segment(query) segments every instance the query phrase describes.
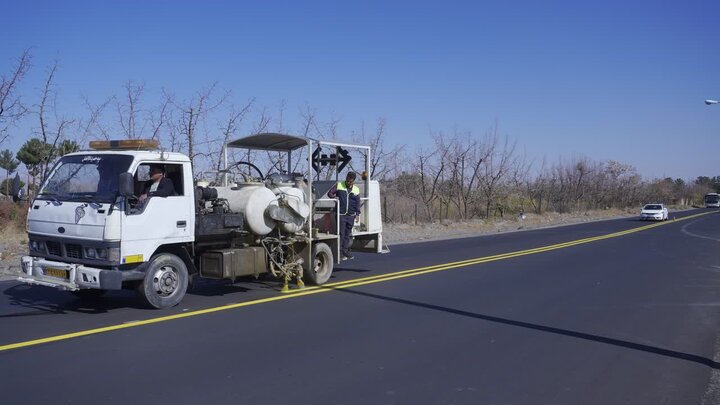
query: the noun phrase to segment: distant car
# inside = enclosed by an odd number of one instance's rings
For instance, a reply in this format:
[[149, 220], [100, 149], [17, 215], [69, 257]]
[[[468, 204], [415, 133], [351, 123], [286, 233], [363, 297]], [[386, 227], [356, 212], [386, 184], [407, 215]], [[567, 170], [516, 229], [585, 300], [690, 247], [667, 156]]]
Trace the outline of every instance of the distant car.
[[705, 207], [708, 208], [720, 208], [720, 194], [716, 193], [709, 193], [705, 195], [704, 199]]
[[656, 220], [663, 221], [668, 219], [668, 211], [664, 204], [656, 203], [646, 204], [642, 209], [640, 215], [640, 220]]

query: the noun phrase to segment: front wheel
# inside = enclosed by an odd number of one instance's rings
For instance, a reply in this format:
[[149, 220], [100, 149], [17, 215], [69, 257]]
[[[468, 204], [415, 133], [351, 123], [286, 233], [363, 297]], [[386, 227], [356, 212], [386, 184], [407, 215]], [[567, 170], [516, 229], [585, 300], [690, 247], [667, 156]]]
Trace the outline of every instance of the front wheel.
[[311, 263], [303, 263], [303, 276], [310, 284], [321, 285], [327, 282], [332, 274], [334, 263], [333, 255], [329, 246], [324, 243], [316, 243], [312, 248], [312, 258]]
[[150, 306], [159, 309], [172, 307], [178, 304], [184, 297], [188, 284], [188, 272], [185, 263], [175, 255], [166, 253], [154, 256], [151, 260], [147, 269], [144, 280], [138, 286], [138, 292], [142, 300]]

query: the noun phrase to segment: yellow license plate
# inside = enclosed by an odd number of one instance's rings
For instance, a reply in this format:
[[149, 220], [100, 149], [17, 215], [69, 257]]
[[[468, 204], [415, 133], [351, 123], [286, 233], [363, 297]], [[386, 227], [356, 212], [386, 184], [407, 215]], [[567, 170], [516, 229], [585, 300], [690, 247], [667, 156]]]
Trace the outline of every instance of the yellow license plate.
[[52, 268], [45, 268], [44, 270], [44, 274], [48, 276], [50, 276], [65, 279], [69, 279], [69, 271], [64, 269]]

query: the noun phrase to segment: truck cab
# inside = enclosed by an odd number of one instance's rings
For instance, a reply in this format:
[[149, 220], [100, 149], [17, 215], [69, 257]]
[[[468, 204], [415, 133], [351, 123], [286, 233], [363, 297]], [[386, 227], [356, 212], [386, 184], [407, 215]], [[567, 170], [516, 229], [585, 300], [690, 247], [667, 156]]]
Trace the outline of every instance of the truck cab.
[[[129, 141], [112, 143], [94, 142], [95, 149], [65, 155], [57, 163], [29, 207], [27, 226], [29, 246], [29, 255], [22, 258], [23, 275], [18, 279], [26, 283], [50, 286], [73, 291], [82, 291], [86, 289], [107, 290], [119, 289], [130, 282], [142, 280], [144, 274], [136, 268], [138, 263], [144, 263], [159, 250], [175, 250], [194, 241], [194, 206], [191, 162], [185, 155], [148, 149], [157, 145], [151, 142], [147, 144]], [[162, 165], [175, 188], [174, 196], [147, 198], [142, 204], [138, 200], [149, 178], [150, 164]], [[122, 196], [119, 189], [122, 173], [131, 179], [132, 195]]]

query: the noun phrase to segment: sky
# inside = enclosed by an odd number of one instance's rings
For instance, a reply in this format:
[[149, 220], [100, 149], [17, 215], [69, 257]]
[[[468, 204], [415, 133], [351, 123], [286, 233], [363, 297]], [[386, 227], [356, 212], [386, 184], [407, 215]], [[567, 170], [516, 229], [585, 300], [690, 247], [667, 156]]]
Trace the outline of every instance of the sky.
[[[61, 111], [71, 117], [87, 114], [82, 97], [98, 102], [120, 91], [127, 80], [144, 83], [148, 92], [170, 89], [179, 96], [187, 96], [214, 82], [231, 91], [237, 103], [255, 97], [260, 105], [277, 105], [283, 100], [290, 109], [308, 104], [322, 116], [341, 118], [340, 128], [348, 133], [364, 122], [371, 125], [380, 117], [387, 119], [386, 144], [431, 145], [431, 131], [469, 131], [479, 138], [497, 123], [499, 134], [508, 136], [531, 160], [554, 162], [575, 157], [618, 161], [634, 165], [644, 177], [676, 177], [691, 179], [701, 175], [720, 175], [716, 162], [720, 149], [720, 105], [705, 106], [703, 100], [720, 96], [720, 4], [716, 1], [432, 1], [167, 1], [0, 1], [3, 39], [0, 43], [0, 73], [8, 72], [13, 60], [29, 47], [33, 56], [33, 67], [22, 86], [26, 99], [37, 98], [47, 67], [58, 59], [57, 87], [60, 91]], [[3, 147], [19, 148], [33, 124], [26, 122]]]

